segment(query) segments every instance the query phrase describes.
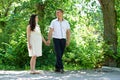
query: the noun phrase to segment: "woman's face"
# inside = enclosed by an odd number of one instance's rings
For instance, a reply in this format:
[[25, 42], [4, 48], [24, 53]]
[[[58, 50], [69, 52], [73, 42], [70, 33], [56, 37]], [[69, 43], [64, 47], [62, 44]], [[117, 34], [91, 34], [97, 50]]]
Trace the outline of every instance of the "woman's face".
[[38, 16], [36, 16], [35, 19], [36, 23], [38, 23]]

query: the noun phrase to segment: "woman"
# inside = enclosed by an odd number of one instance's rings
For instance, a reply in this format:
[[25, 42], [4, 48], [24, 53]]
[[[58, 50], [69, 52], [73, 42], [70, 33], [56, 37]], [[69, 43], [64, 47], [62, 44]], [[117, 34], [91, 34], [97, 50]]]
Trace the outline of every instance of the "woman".
[[29, 25], [27, 27], [27, 36], [28, 46], [29, 56], [31, 57], [30, 64], [30, 73], [32, 74], [36, 74], [40, 72], [35, 71], [36, 59], [37, 57], [42, 56], [42, 41], [46, 44], [47, 44], [45, 39], [44, 38], [41, 33], [40, 28], [38, 24], [38, 16], [36, 15], [31, 15], [29, 22]]

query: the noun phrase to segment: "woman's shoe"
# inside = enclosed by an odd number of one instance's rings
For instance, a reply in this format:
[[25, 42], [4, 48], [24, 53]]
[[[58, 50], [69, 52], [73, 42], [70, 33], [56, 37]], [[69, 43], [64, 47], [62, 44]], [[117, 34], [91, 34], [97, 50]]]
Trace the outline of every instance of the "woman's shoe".
[[35, 71], [31, 71], [30, 74], [40, 74], [40, 72]]

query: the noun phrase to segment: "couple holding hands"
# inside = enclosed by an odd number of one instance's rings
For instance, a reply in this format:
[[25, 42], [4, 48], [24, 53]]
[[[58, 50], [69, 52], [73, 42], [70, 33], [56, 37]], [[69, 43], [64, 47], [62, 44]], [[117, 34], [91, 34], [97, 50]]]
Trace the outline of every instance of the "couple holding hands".
[[36, 15], [31, 15], [29, 22], [29, 25], [27, 27], [27, 41], [29, 56], [31, 57], [30, 64], [30, 73], [33, 74], [37, 74], [41, 73], [35, 70], [36, 60], [37, 57], [42, 56], [42, 41], [47, 45], [49, 46], [51, 42], [51, 38], [53, 38], [54, 49], [56, 57], [55, 72], [57, 72], [64, 73], [64, 69], [62, 61], [62, 57], [64, 52], [65, 47], [69, 45], [70, 41], [70, 26], [68, 21], [63, 18], [63, 13], [64, 13], [62, 9], [57, 9], [56, 12], [56, 16], [57, 18], [51, 21], [50, 28], [48, 35], [48, 38], [47, 42], [44, 38], [41, 33], [40, 28], [38, 24], [38, 16]]

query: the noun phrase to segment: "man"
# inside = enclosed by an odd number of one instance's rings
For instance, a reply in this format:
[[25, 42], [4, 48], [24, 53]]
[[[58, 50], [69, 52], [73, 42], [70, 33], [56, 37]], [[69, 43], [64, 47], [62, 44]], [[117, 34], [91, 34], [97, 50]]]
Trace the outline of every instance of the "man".
[[62, 58], [64, 51], [65, 47], [69, 45], [70, 41], [70, 26], [68, 22], [68, 21], [63, 18], [63, 13], [64, 13], [62, 9], [58, 9], [57, 11], [56, 9], [56, 16], [57, 18], [53, 20], [52, 21], [50, 25], [50, 29], [48, 35], [48, 41], [47, 42], [49, 46], [51, 37], [53, 38], [54, 48], [56, 56], [56, 57], [55, 72], [59, 72], [63, 73], [65, 71], [63, 70], [64, 66], [63, 68]]

